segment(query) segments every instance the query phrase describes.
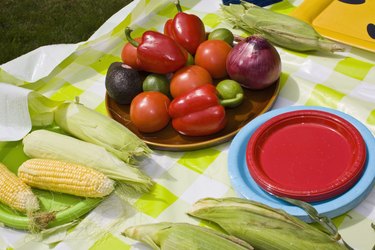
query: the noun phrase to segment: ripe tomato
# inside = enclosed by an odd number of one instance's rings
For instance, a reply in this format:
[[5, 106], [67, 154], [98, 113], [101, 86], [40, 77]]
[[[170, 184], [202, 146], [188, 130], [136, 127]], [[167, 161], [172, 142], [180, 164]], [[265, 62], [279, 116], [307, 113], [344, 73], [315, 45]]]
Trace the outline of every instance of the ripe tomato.
[[206, 69], [211, 75], [214, 79], [218, 79], [223, 78], [227, 76], [226, 65], [226, 59], [228, 55], [232, 48], [228, 43], [223, 40], [207, 40], [202, 43], [198, 46], [195, 56], [195, 64], [200, 66]]
[[[122, 61], [127, 65], [134, 69], [140, 69], [140, 63], [137, 56], [137, 48], [132, 45], [131, 43], [127, 42], [123, 47], [122, 49], [121, 56]], [[141, 38], [140, 37], [133, 39], [136, 40], [137, 42], [141, 42]]]
[[135, 97], [132, 101], [130, 105], [130, 119], [133, 124], [137, 127], [139, 131], [149, 133], [158, 131], [165, 127], [168, 123], [170, 119], [168, 108], [170, 103], [170, 99], [164, 94], [160, 92], [156, 91], [149, 91], [145, 92], [142, 92]]
[[213, 82], [212, 78], [210, 74], [207, 70], [200, 66], [196, 65], [188, 65], [178, 70], [172, 77], [170, 84], [170, 92], [173, 98], [174, 98], [190, 91], [195, 88], [200, 86], [204, 84], [211, 83]]

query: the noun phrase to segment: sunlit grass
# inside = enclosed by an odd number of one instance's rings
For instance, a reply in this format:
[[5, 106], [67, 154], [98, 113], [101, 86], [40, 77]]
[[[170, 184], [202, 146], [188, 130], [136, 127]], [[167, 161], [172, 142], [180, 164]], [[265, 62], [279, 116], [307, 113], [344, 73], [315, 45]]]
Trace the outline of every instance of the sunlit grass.
[[64, 43], [75, 43], [86, 40], [109, 18], [133, 0], [30, 0], [24, 0], [20, 1], [14, 0], [2, 0], [0, 10], [0, 65], [39, 47], [44, 45]]

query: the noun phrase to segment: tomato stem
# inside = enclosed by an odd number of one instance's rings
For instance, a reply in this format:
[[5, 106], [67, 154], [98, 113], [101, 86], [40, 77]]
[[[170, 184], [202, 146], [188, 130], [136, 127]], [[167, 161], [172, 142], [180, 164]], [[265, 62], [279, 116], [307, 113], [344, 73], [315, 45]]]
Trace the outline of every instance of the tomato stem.
[[126, 38], [130, 44], [131, 43], [134, 47], [138, 47], [139, 45], [139, 43], [131, 37], [131, 32], [134, 31], [130, 28], [128, 26], [125, 30], [125, 34]]

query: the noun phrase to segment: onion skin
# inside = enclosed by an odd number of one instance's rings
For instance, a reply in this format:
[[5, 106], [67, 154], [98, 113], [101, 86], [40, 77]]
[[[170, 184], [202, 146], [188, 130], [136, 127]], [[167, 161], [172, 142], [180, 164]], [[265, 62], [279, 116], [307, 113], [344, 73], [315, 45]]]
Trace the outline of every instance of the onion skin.
[[255, 90], [263, 89], [275, 83], [281, 75], [281, 60], [279, 54], [273, 45], [272, 45], [265, 39], [260, 36], [253, 35], [246, 38], [235, 45], [227, 57], [226, 66], [227, 71], [230, 78], [240, 83], [245, 88]]

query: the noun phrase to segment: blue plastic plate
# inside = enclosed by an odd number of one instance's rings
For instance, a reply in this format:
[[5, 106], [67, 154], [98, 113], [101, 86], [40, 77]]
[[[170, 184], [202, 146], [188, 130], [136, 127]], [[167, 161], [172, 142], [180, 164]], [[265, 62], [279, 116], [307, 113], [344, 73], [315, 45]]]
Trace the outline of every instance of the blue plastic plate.
[[344, 118], [355, 126], [361, 134], [366, 144], [367, 157], [363, 174], [356, 184], [346, 192], [331, 199], [315, 203], [311, 203], [320, 214], [332, 218], [341, 215], [354, 208], [366, 198], [375, 183], [375, 156], [372, 150], [368, 150], [375, 148], [375, 138], [366, 126], [351, 116], [339, 111], [322, 107], [295, 106], [291, 106], [273, 110], [261, 115], [254, 119], [241, 129], [239, 133], [234, 138], [230, 146], [228, 157], [229, 174], [233, 187], [238, 194], [244, 198], [251, 200], [257, 201], [275, 208], [282, 209], [288, 213], [301, 219], [307, 222], [312, 221], [305, 211], [300, 208], [280, 200], [268, 193], [258, 186], [249, 173], [246, 162], [246, 149], [248, 141], [256, 129], [267, 120], [282, 113], [298, 110], [319, 110], [329, 112]]

